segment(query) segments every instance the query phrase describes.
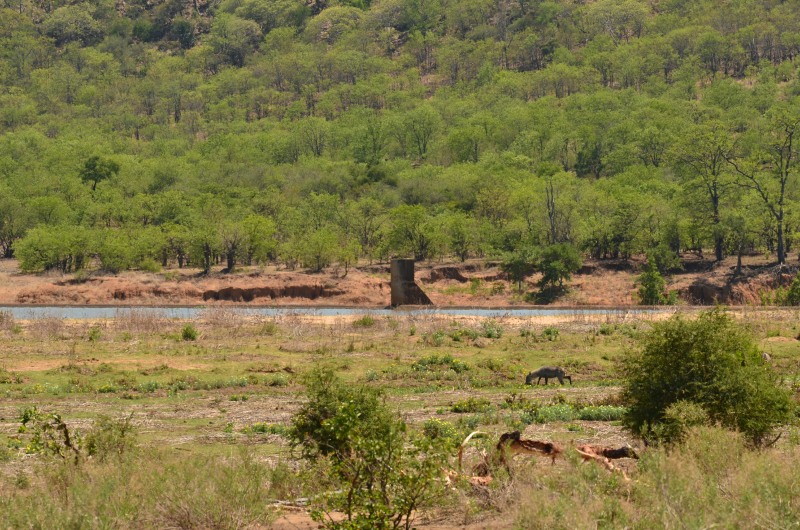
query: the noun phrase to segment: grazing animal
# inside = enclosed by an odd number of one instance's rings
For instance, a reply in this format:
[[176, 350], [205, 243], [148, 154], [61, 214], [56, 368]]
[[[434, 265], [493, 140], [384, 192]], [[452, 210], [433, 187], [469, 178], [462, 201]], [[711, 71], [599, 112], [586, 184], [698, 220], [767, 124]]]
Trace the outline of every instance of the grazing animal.
[[561, 384], [564, 385], [564, 379], [570, 380], [569, 381], [572, 386], [572, 379], [561, 367], [543, 367], [533, 372], [530, 372], [526, 377], [526, 385], [532, 385], [533, 378], [537, 378], [537, 386], [543, 377], [545, 381], [546, 386], [550, 378], [558, 379]]
[[617, 449], [600, 446], [590, 445], [577, 445], [576, 450], [583, 459], [585, 461], [593, 460], [606, 468], [609, 472], [620, 471], [625, 481], [630, 480], [624, 469], [618, 468], [610, 462], [611, 459], [628, 458], [638, 459], [639, 457], [631, 447], [627, 446]]
[[556, 457], [563, 453], [563, 449], [559, 446], [550, 442], [544, 442], [533, 440], [521, 439], [521, 434], [518, 430], [510, 433], [505, 433], [501, 436], [496, 448], [501, 453], [501, 459], [508, 469], [508, 463], [505, 458], [505, 451], [507, 450], [514, 454], [537, 454], [550, 456], [554, 465]]
[[580, 445], [576, 447], [581, 454], [588, 453], [600, 456], [609, 459], [617, 459], [626, 458], [639, 459], [638, 455], [632, 447], [626, 446], [616, 449], [604, 446], [590, 445]]

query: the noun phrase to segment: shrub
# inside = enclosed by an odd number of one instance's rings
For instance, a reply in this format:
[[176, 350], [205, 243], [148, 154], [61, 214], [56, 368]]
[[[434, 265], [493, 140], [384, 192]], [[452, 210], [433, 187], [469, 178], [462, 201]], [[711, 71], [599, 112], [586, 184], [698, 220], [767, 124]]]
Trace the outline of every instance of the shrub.
[[259, 331], [260, 335], [274, 336], [278, 331], [278, 325], [273, 321], [266, 321], [261, 327]]
[[482, 335], [487, 338], [492, 339], [498, 339], [502, 337], [503, 331], [502, 327], [493, 320], [488, 321], [484, 321], [482, 325], [483, 331]]
[[375, 322], [374, 318], [369, 315], [365, 315], [360, 318], [354, 321], [353, 324], [354, 327], [359, 327], [366, 328], [374, 326]]
[[89, 329], [88, 334], [88, 341], [92, 342], [96, 342], [100, 340], [101, 336], [101, 331], [99, 327], [97, 326], [93, 326]]
[[625, 424], [635, 433], [646, 438], [659, 440], [657, 425], [666, 421], [666, 411], [670, 406], [682, 400], [694, 403], [703, 409], [711, 421], [727, 428], [740, 431], [754, 444], [761, 444], [775, 427], [787, 421], [791, 417], [792, 408], [788, 391], [780, 387], [773, 373], [763, 360], [751, 336], [735, 324], [731, 317], [719, 308], [701, 314], [696, 320], [691, 321], [677, 315], [665, 322], [654, 324], [653, 330], [644, 337], [642, 351], [629, 353], [623, 360], [624, 389], [623, 398], [629, 408], [625, 416]]
[[660, 440], [665, 443], [671, 444], [685, 441], [689, 433], [692, 428], [707, 425], [710, 423], [709, 417], [705, 410], [699, 404], [684, 400], [680, 400], [668, 406], [664, 414], [664, 420], [651, 428], [655, 436]]
[[279, 387], [283, 387], [288, 386], [289, 382], [289, 378], [287, 375], [280, 373], [276, 373], [272, 374], [268, 374], [264, 379], [264, 383], [266, 386]]
[[458, 328], [450, 333], [451, 339], [455, 342], [460, 342], [465, 337], [471, 340], [477, 339], [479, 335], [477, 331], [469, 328]]
[[20, 425], [18, 433], [30, 435], [24, 449], [27, 454], [35, 454], [40, 453], [51, 456], [56, 456], [65, 459], [69, 456], [74, 458], [75, 462], [79, 461], [81, 455], [80, 446], [80, 438], [71, 430], [57, 413], [44, 413], [39, 411], [37, 407], [33, 406], [23, 410], [20, 416]]
[[786, 292], [784, 296], [786, 305], [796, 306], [800, 305], [800, 271], [797, 275], [793, 280], [789, 288]]
[[293, 446], [300, 446], [304, 456], [309, 457], [316, 455], [343, 454], [351, 446], [351, 432], [357, 425], [354, 421], [379, 423], [386, 420], [383, 416], [388, 414], [379, 391], [365, 387], [355, 387], [342, 384], [330, 369], [315, 369], [306, 380], [308, 402], [304, 404], [293, 418], [288, 434]]
[[428, 438], [432, 440], [440, 440], [449, 445], [454, 447], [460, 444], [461, 440], [460, 432], [452, 423], [434, 418], [424, 421], [422, 429], [423, 434]]
[[113, 457], [119, 457], [133, 449], [135, 445], [135, 430], [131, 422], [132, 414], [123, 419], [113, 419], [106, 416], [99, 417], [92, 430], [86, 436], [84, 440], [84, 447], [88, 456], [97, 457], [101, 462]]
[[443, 345], [444, 341], [447, 336], [444, 331], [438, 330], [430, 334], [427, 333], [423, 335], [422, 340], [425, 344], [430, 346], [439, 347]]
[[[388, 408], [377, 391], [365, 387], [346, 385], [336, 379], [331, 370], [314, 370], [308, 380], [308, 401], [294, 418], [288, 434], [294, 445], [303, 445], [303, 454], [308, 458], [326, 457], [328, 465], [324, 472], [328, 479], [339, 487], [332, 492], [316, 498], [311, 517], [327, 529], [347, 529], [368, 528], [385, 529], [401, 527], [410, 528], [412, 513], [440, 498], [444, 490], [440, 477], [445, 445], [428, 439], [409, 435], [405, 422], [393, 411]], [[347, 516], [340, 521], [329, 516], [335, 510]]]
[[647, 263], [657, 270], [661, 274], [667, 274], [673, 271], [679, 271], [683, 269], [680, 259], [677, 253], [663, 243], [647, 251]]
[[183, 341], [193, 341], [197, 340], [199, 334], [197, 330], [192, 324], [187, 324], [182, 328], [181, 337]]
[[449, 354], [444, 355], [431, 355], [420, 359], [414, 362], [411, 366], [412, 370], [421, 372], [439, 369], [452, 370], [456, 373], [462, 373], [468, 371], [471, 367], [466, 363], [454, 358]]
[[648, 264], [643, 272], [637, 279], [639, 286], [638, 292], [641, 303], [645, 305], [674, 305], [677, 301], [677, 295], [674, 291], [665, 295], [666, 283], [664, 279], [657, 269]]
[[546, 341], [550, 341], [551, 342], [557, 340], [559, 336], [559, 329], [552, 327], [547, 327], [543, 329], [541, 334], [541, 338]]
[[558, 404], [547, 406], [530, 406], [520, 414], [520, 421], [526, 424], [537, 423], [547, 423], [559, 421], [565, 422], [574, 420], [577, 416], [575, 409], [570, 404]]
[[471, 397], [465, 400], [454, 403], [451, 407], [451, 411], [455, 413], [472, 413], [485, 412], [492, 409], [491, 402], [484, 398], [477, 398]]

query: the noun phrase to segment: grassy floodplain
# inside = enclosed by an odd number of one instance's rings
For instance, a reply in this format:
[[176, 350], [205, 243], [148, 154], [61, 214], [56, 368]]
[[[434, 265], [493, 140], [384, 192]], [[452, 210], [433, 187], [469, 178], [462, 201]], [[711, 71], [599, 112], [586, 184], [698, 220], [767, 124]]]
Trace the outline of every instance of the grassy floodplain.
[[[49, 318], [16, 322], [6, 314], [2, 320], [3, 349], [0, 355], [0, 499], [8, 527], [100, 527], [259, 528], [309, 522], [277, 501], [293, 501], [323, 492], [327, 484], [291, 450], [284, 433], [304, 397], [303, 376], [316, 366], [328, 366], [347, 382], [379, 387], [414, 429], [442, 421], [460, 435], [478, 429], [489, 434], [470, 445], [464, 461], [476, 464], [480, 448], [491, 448], [501, 433], [519, 428], [525, 437], [562, 443], [595, 443], [618, 446], [629, 442], [641, 452], [642, 460], [621, 463], [633, 480], [629, 483], [595, 465], [582, 465], [572, 453], [552, 465], [544, 459], [516, 457], [512, 477], [500, 472], [489, 488], [458, 484], [434, 508], [420, 513], [416, 523], [444, 528], [467, 524], [525, 528], [628, 527], [788, 527], [800, 518], [800, 480], [792, 470], [800, 469], [800, 431], [789, 425], [775, 447], [751, 453], [736, 435], [711, 429], [695, 432], [685, 446], [671, 452], [644, 447], [621, 428], [617, 361], [650, 328], [649, 316], [588, 317], [577, 313], [560, 317], [506, 318], [385, 316], [329, 317], [245, 317], [230, 306], [211, 307], [193, 321], [172, 320], [132, 310], [105, 321], [67, 321]], [[74, 465], [57, 457], [31, 453], [31, 432], [20, 432], [20, 414], [34, 405], [39, 412], [60, 413], [76, 440], [85, 439], [105, 420], [130, 422], [134, 447], [115, 447]], [[796, 389], [800, 372], [800, 316], [797, 310], [759, 311], [736, 309], [737, 319], [751, 330], [788, 386]], [[573, 375], [574, 386], [525, 387], [525, 373], [542, 365], [560, 365]], [[442, 466], [455, 467], [455, 455]]]

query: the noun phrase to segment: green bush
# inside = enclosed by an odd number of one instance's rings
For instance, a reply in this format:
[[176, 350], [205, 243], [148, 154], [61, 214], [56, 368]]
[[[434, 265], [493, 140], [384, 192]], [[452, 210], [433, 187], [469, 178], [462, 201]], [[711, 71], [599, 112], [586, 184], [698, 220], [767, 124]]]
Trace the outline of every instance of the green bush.
[[266, 321], [259, 330], [259, 334], [264, 335], [270, 336], [274, 336], [279, 330], [277, 323], [273, 321]]
[[182, 328], [181, 337], [183, 341], [194, 341], [198, 339], [199, 334], [197, 330], [192, 324], [187, 324]]
[[628, 353], [623, 362], [624, 385], [623, 400], [629, 407], [624, 420], [626, 425], [638, 435], [655, 440], [659, 439], [659, 425], [666, 421], [668, 407], [680, 401], [692, 402], [702, 408], [711, 422], [741, 432], [755, 445], [762, 443], [776, 427], [788, 421], [793, 413], [788, 391], [781, 387], [771, 369], [765, 364], [751, 336], [742, 329], [720, 308], [700, 314], [694, 321], [678, 315], [665, 322], [654, 324], [653, 330], [644, 337], [641, 351]]
[[434, 418], [432, 418], [423, 423], [422, 431], [425, 436], [432, 440], [441, 440], [445, 443], [453, 447], [458, 446], [461, 442], [461, 436], [457, 427], [449, 422]]
[[647, 251], [647, 262], [661, 274], [667, 274], [673, 271], [679, 271], [683, 269], [680, 259], [677, 253], [670, 249], [668, 245], [663, 243]]
[[93, 429], [85, 436], [83, 445], [88, 456], [94, 456], [102, 462], [113, 457], [119, 458], [124, 454], [130, 452], [135, 446], [135, 429], [131, 422], [132, 414], [123, 419], [113, 419], [106, 416], [99, 417], [95, 423]]
[[547, 327], [543, 329], [541, 335], [541, 339], [547, 341], [552, 342], [557, 340], [559, 336], [559, 329], [552, 327]]
[[305, 456], [340, 454], [345, 453], [351, 444], [351, 431], [356, 428], [355, 421], [379, 424], [386, 421], [385, 415], [388, 414], [381, 393], [377, 390], [365, 387], [345, 385], [337, 379], [330, 369], [316, 369], [306, 379], [308, 402], [302, 406], [293, 418], [288, 434], [293, 446], [299, 446]]
[[353, 324], [354, 327], [360, 327], [364, 328], [373, 327], [375, 324], [375, 319], [369, 315], [365, 315], [360, 318], [354, 321]]
[[447, 336], [445, 332], [440, 330], [437, 330], [432, 333], [428, 334], [429, 333], [424, 334], [422, 338], [423, 343], [430, 346], [439, 347], [443, 345], [445, 340]]
[[96, 342], [100, 340], [102, 333], [101, 334], [101, 329], [97, 326], [93, 326], [89, 329], [88, 334], [88, 341], [92, 342]]
[[[401, 527], [410, 528], [412, 514], [421, 508], [436, 503], [444, 492], [441, 476], [441, 467], [447, 445], [428, 438], [409, 435], [405, 422], [397, 413], [388, 408], [378, 392], [369, 388], [344, 384], [336, 378], [330, 370], [314, 370], [307, 381], [308, 401], [295, 416], [288, 434], [293, 444], [302, 446], [304, 457], [316, 460], [321, 457], [328, 464], [324, 469], [326, 478], [335, 485], [334, 492], [315, 498], [311, 517], [325, 528], [349, 530], [363, 528], [388, 529]], [[332, 512], [344, 513], [346, 517], [340, 520], [329, 517]]]
[[564, 282], [570, 280], [573, 273], [577, 272], [582, 266], [582, 260], [580, 252], [572, 245], [567, 243], [559, 243], [544, 248], [538, 257], [536, 269], [543, 274], [539, 282], [539, 286], [542, 290], [549, 288], [563, 288]]
[[685, 441], [692, 428], [710, 425], [709, 415], [701, 405], [688, 401], [682, 400], [669, 405], [665, 411], [663, 421], [652, 426], [651, 429], [654, 437], [665, 443], [672, 444]]
[[797, 275], [793, 280], [789, 288], [786, 292], [784, 296], [786, 306], [787, 305], [796, 306], [800, 306], [800, 271]]
[[674, 305], [677, 301], [677, 293], [673, 292], [665, 294], [666, 288], [666, 282], [657, 269], [648, 264], [643, 273], [636, 279], [639, 286], [638, 292], [641, 304], [646, 305]]
[[502, 337], [503, 332], [503, 328], [493, 320], [483, 322], [482, 327], [483, 331], [482, 335], [487, 338], [492, 339], [498, 339]]
[[420, 359], [414, 362], [411, 366], [411, 370], [422, 372], [440, 369], [448, 370], [452, 370], [456, 373], [462, 373], [467, 371], [471, 368], [468, 364], [455, 358], [449, 354], [443, 355], [431, 355]]
[[520, 421], [526, 424], [536, 423], [540, 424], [544, 423], [574, 421], [577, 417], [577, 412], [570, 404], [558, 404], [547, 406], [530, 406], [520, 414]]

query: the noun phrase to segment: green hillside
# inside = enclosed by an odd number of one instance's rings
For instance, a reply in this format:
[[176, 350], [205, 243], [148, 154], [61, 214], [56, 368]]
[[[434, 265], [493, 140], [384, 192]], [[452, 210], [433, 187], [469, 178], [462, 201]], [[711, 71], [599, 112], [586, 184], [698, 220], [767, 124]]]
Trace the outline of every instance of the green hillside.
[[695, 250], [718, 258], [748, 252], [768, 253], [782, 263], [799, 243], [800, 223], [797, 159], [800, 154], [800, 88], [796, 58], [800, 52], [800, 3], [775, 0], [375, 0], [74, 1], [3, 0], [0, 21], [0, 252], [19, 258], [24, 270], [100, 268], [110, 271], [178, 265], [204, 267], [272, 262], [309, 268], [403, 255], [419, 258], [522, 257], [573, 246], [589, 258], [624, 258], [641, 253], [664, 256]]

